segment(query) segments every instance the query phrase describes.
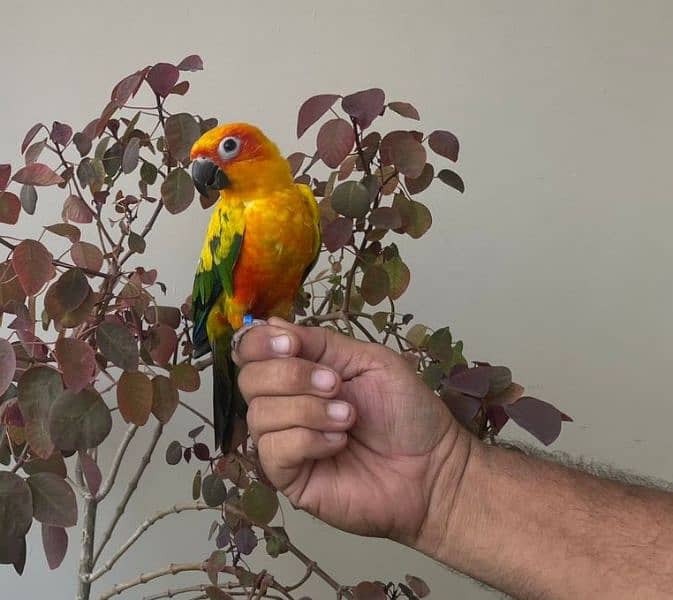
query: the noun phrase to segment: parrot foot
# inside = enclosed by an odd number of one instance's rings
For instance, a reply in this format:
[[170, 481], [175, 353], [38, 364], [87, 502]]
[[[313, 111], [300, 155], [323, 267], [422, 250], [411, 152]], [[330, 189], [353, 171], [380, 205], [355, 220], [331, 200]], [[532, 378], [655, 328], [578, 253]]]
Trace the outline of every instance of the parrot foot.
[[234, 333], [232, 338], [231, 345], [232, 352], [236, 352], [238, 346], [240, 342], [244, 335], [254, 327], [267, 324], [267, 321], [262, 319], [255, 319], [250, 315], [244, 315], [243, 326]]

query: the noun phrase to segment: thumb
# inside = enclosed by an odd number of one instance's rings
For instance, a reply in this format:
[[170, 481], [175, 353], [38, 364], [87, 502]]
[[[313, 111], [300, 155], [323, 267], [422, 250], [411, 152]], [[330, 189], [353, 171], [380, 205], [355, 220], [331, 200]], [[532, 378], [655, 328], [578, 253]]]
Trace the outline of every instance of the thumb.
[[325, 327], [312, 327], [295, 325], [278, 317], [271, 317], [268, 322], [269, 324], [289, 332], [299, 341], [299, 348], [296, 355], [307, 360], [327, 366], [341, 374], [344, 379], [350, 379], [371, 368], [376, 359], [381, 357], [382, 346], [376, 344], [359, 341]]

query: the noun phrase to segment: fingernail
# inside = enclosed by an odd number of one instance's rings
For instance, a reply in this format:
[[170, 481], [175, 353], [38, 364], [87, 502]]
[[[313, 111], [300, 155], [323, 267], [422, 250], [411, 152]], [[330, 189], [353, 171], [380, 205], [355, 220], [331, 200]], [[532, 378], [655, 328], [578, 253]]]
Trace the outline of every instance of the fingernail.
[[334, 443], [342, 441], [344, 437], [346, 434], [342, 432], [324, 432], [323, 434], [326, 439], [330, 442]]
[[330, 418], [336, 421], [344, 422], [348, 420], [350, 413], [350, 404], [343, 402], [330, 402], [327, 407], [327, 413]]
[[311, 376], [312, 385], [316, 388], [323, 391], [330, 391], [336, 386], [336, 376], [332, 371], [321, 369], [317, 370], [314, 370]]
[[280, 335], [271, 338], [271, 346], [274, 353], [281, 355], [288, 355], [290, 351], [290, 345], [291, 347], [290, 338], [286, 335]]

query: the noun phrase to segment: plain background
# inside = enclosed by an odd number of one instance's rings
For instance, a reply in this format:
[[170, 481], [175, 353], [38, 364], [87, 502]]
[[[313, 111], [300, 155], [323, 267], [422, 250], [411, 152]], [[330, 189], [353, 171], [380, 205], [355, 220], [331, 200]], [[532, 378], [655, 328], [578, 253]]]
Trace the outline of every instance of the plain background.
[[[411, 100], [420, 110], [425, 131], [443, 127], [457, 133], [462, 145], [458, 168], [469, 188], [463, 197], [437, 183], [424, 196], [434, 215], [434, 227], [421, 241], [400, 243], [413, 272], [412, 287], [401, 304], [431, 327], [450, 323], [456, 337], [464, 338], [468, 357], [508, 364], [530, 393], [551, 401], [575, 418], [554, 447], [670, 481], [673, 476], [670, 442], [673, 291], [671, 222], [673, 67], [673, 4], [665, 1], [585, 1], [285, 2], [200, 2], [5, 2], [2, 9], [0, 125], [0, 162], [19, 163], [18, 146], [26, 130], [36, 121], [62, 120], [80, 128], [101, 110], [115, 81], [146, 64], [200, 53], [207, 70], [193, 75], [187, 110], [228, 120], [248, 120], [261, 125], [287, 153], [298, 147], [294, 135], [296, 111], [303, 98], [322, 92], [347, 93], [371, 86], [384, 87], [390, 100]], [[389, 542], [351, 537], [286, 508], [287, 526], [297, 544], [345, 584], [363, 579], [400, 580], [407, 571], [429, 581], [435, 598], [490, 598], [494, 594], [412, 552]], [[199, 560], [211, 550], [206, 538], [210, 516], [192, 514], [152, 529], [97, 590], [173, 561]], [[158, 267], [172, 303], [187, 296], [207, 214], [196, 205], [179, 217], [162, 218], [141, 264]], [[171, 425], [110, 549], [116, 548], [143, 518], [176, 501], [188, 501], [194, 467], [169, 468], [161, 457], [169, 440], [197, 422], [184, 412]], [[6, 566], [0, 570], [1, 597], [73, 599], [78, 536], [72, 529], [70, 550], [62, 569], [49, 573], [35, 526], [23, 579]], [[17, 233], [35, 236], [39, 226], [55, 222], [60, 207], [44, 193], [36, 217], [22, 215]], [[252, 560], [258, 568], [266, 566], [288, 583], [303, 573], [294, 560]], [[190, 401], [209, 411], [208, 381]], [[136, 457], [145, 450], [147, 429], [131, 449]], [[315, 599], [333, 597], [324, 587], [308, 587]], [[507, 426], [506, 435], [531, 441], [521, 430]], [[179, 586], [180, 579], [168, 579], [152, 590]], [[147, 586], [123, 597], [139, 598], [150, 592]], [[99, 521], [109, 519], [110, 502]]]

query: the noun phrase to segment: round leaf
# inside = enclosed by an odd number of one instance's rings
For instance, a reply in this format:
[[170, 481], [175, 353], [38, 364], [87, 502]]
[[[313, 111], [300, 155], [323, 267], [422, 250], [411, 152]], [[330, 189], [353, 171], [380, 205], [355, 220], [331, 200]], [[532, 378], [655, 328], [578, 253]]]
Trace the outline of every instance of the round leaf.
[[201, 493], [204, 501], [207, 505], [212, 507], [219, 506], [225, 501], [227, 493], [224, 483], [220, 477], [211, 473], [204, 478], [201, 487]]
[[390, 283], [388, 274], [382, 266], [373, 265], [366, 270], [363, 276], [361, 284], [361, 294], [364, 300], [369, 304], [373, 306], [378, 304], [389, 295], [390, 287]]
[[187, 71], [193, 72], [203, 70], [203, 62], [200, 56], [194, 54], [186, 57], [177, 65], [178, 70]]
[[83, 304], [91, 292], [91, 289], [85, 276], [81, 270], [77, 269], [70, 269], [58, 278], [59, 279], [50, 286], [46, 293], [44, 306], [50, 318], [59, 321], [67, 313], [74, 311]]
[[53, 454], [54, 446], [49, 431], [49, 413], [52, 405], [64, 390], [60, 374], [54, 369], [44, 366], [31, 368], [24, 372], [18, 382], [18, 401], [24, 421], [26, 440], [34, 451], [40, 458], [47, 459]]
[[73, 338], [59, 338], [56, 343], [55, 348], [55, 353], [58, 364], [63, 374], [63, 380], [67, 388], [76, 393], [83, 389], [90, 384], [94, 376], [96, 367], [95, 354], [90, 345], [81, 340]]
[[5, 471], [0, 471], [0, 536], [6, 536], [11, 538], [24, 536], [30, 528], [33, 515], [31, 490], [24, 479], [15, 474]]
[[406, 290], [410, 282], [411, 273], [409, 269], [399, 256], [395, 256], [394, 258], [385, 262], [383, 266], [389, 278], [390, 287], [389, 290], [389, 295], [392, 300], [397, 300]]
[[331, 204], [333, 209], [337, 212], [347, 217], [358, 218], [364, 217], [370, 209], [370, 193], [366, 186], [359, 182], [353, 181], [347, 181], [338, 185], [334, 190], [331, 197]]
[[382, 586], [378, 583], [366, 581], [363, 581], [353, 588], [353, 596], [354, 600], [386, 600], [387, 596]]
[[138, 347], [135, 339], [128, 329], [122, 324], [110, 321], [105, 321], [99, 325], [96, 331], [96, 340], [99, 351], [110, 361], [117, 366], [126, 371], [134, 371], [138, 368], [139, 358]]
[[420, 116], [416, 108], [412, 105], [410, 103], [397, 101], [387, 103], [388, 108], [394, 112], [404, 117], [416, 120], [420, 120]]
[[402, 219], [398, 209], [391, 207], [379, 207], [374, 209], [370, 215], [369, 220], [370, 224], [376, 229], [396, 229], [402, 227]]
[[168, 95], [176, 83], [179, 77], [179, 71], [175, 66], [168, 63], [158, 63], [151, 68], [147, 74], [146, 80], [154, 92], [159, 96], [164, 97]]
[[53, 142], [62, 146], [65, 146], [70, 140], [72, 136], [73, 132], [72, 128], [66, 124], [54, 120], [50, 136]]
[[181, 461], [182, 457], [182, 447], [179, 442], [174, 440], [168, 445], [165, 456], [166, 462], [170, 465], [176, 465]]
[[77, 504], [74, 492], [68, 483], [57, 475], [47, 472], [42, 472], [31, 476], [27, 479], [27, 483], [30, 488], [32, 495], [34, 518], [39, 522], [50, 525], [64, 527], [74, 526], [77, 522]]
[[200, 378], [198, 370], [192, 365], [188, 363], [181, 363], [172, 367], [170, 374], [170, 378], [179, 390], [187, 392], [193, 392], [199, 389], [200, 385]]
[[430, 147], [434, 152], [455, 162], [458, 158], [459, 148], [459, 142], [455, 135], [448, 131], [442, 130], [438, 130], [432, 132], [428, 138], [428, 143]]
[[347, 156], [353, 148], [355, 141], [355, 137], [352, 125], [343, 119], [332, 119], [323, 124], [317, 136], [317, 149], [319, 157], [323, 160], [326, 165], [331, 168], [337, 168], [340, 164]]
[[120, 412], [122, 416], [127, 423], [133, 423], [139, 426], [145, 425], [148, 419], [152, 409], [152, 383], [148, 376], [140, 372], [124, 372], [119, 379], [117, 387], [117, 400]]
[[258, 481], [253, 481], [245, 490], [241, 499], [241, 507], [249, 519], [256, 523], [263, 524], [267, 524], [274, 518], [279, 506], [277, 495], [275, 491]]
[[350, 240], [352, 236], [353, 223], [352, 219], [341, 217], [338, 218], [328, 223], [322, 227], [322, 240], [329, 252], [335, 252], [347, 244]]
[[431, 183], [434, 177], [434, 168], [430, 163], [426, 163], [421, 174], [417, 178], [409, 177], [405, 177], [405, 184], [409, 194], [416, 194], [425, 190]]
[[80, 197], [75, 195], [70, 195], [65, 201], [61, 215], [65, 222], [70, 221], [77, 223], [91, 223], [93, 220], [93, 215], [92, 211]]
[[390, 158], [393, 165], [404, 175], [413, 178], [420, 177], [426, 164], [426, 152], [424, 147], [409, 133], [405, 135], [395, 137], [391, 144], [390, 151]]
[[179, 399], [179, 393], [172, 380], [164, 375], [157, 375], [152, 380], [152, 412], [157, 419], [163, 424], [168, 423], [177, 408]]
[[21, 204], [19, 199], [14, 193], [4, 191], [6, 192], [0, 192], [0, 223], [12, 225], [16, 224], [18, 220], [21, 208]]
[[16, 369], [16, 355], [10, 342], [3, 338], [0, 338], [0, 396], [2, 396], [8, 389], [13, 379]]
[[63, 183], [64, 181], [61, 176], [54, 172], [51, 168], [44, 164], [35, 162], [20, 169], [14, 174], [13, 179], [17, 183], [36, 186], [48, 186]]
[[88, 242], [81, 241], [74, 243], [70, 250], [71, 257], [76, 266], [94, 271], [100, 271], [103, 264], [103, 255], [98, 247]]
[[54, 273], [52, 262], [53, 256], [40, 242], [33, 240], [23, 240], [14, 250], [12, 256], [12, 265], [20, 283], [26, 295], [34, 295], [42, 288], [45, 283], [51, 279]]
[[562, 417], [562, 413], [552, 405], [536, 398], [524, 396], [515, 402], [504, 407], [506, 414], [520, 426], [528, 431], [545, 445], [549, 445], [557, 439], [561, 431]]
[[370, 126], [374, 119], [382, 113], [385, 101], [385, 95], [382, 89], [376, 88], [371, 88], [344, 97], [342, 101], [342, 108], [346, 113], [357, 121], [361, 129], [365, 129]]
[[310, 126], [312, 125], [330, 109], [340, 96], [333, 94], [323, 94], [311, 97], [304, 102], [300, 108], [298, 115], [297, 128], [297, 138], [301, 137]]
[[187, 209], [194, 199], [195, 189], [191, 178], [185, 169], [179, 168], [174, 170], [166, 177], [161, 186], [161, 196], [167, 210], [172, 214], [177, 214]]
[[414, 576], [410, 575], [406, 575], [405, 579], [410, 589], [420, 598], [424, 598], [430, 594], [430, 589], [426, 583], [421, 578]]
[[189, 159], [191, 147], [201, 134], [200, 127], [195, 118], [190, 113], [178, 113], [170, 116], [166, 120], [165, 131], [166, 141], [170, 152], [175, 159], [179, 161], [184, 162]]
[[458, 174], [451, 170], [447, 169], [443, 169], [437, 174], [437, 178], [447, 185], [453, 188], [462, 193], [465, 191], [465, 187], [464, 183], [462, 179]]
[[51, 406], [49, 413], [49, 433], [56, 447], [65, 452], [72, 452], [96, 447], [101, 444], [108, 435], [112, 426], [112, 419], [109, 410], [97, 391], [90, 389], [86, 389], [77, 393], [67, 390], [60, 395]]

